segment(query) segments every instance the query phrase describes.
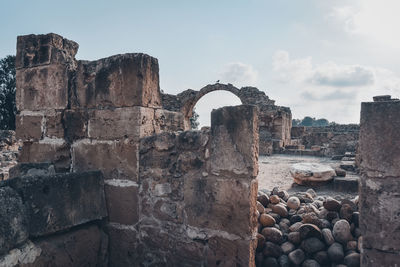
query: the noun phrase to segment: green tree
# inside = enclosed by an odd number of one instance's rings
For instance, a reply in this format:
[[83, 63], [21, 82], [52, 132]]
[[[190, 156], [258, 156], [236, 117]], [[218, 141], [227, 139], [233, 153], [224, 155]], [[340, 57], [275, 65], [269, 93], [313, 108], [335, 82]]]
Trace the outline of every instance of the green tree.
[[16, 105], [15, 101], [16, 83], [15, 57], [15, 56], [10, 55], [0, 60], [0, 129], [3, 130], [8, 129], [15, 130], [15, 123]]
[[195, 130], [198, 129], [199, 124], [198, 120], [199, 116], [198, 112], [197, 114], [194, 107], [192, 113], [192, 117], [190, 119], [191, 129]]
[[315, 118], [312, 118], [308, 116], [306, 116], [306, 118], [305, 116], [300, 124], [302, 126], [313, 126], [313, 121], [314, 123]]

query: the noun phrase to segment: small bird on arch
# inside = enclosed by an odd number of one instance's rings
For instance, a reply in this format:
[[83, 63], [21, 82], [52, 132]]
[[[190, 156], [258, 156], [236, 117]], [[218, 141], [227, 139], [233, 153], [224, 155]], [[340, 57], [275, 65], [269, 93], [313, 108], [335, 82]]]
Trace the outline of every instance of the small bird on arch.
[[221, 80], [217, 80], [216, 83], [219, 83], [220, 81]]

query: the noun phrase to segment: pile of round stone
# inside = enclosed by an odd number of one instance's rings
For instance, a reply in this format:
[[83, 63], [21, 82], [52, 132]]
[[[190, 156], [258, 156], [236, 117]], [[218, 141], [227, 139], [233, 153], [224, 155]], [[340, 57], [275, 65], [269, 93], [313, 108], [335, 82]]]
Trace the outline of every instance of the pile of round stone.
[[315, 267], [320, 266], [338, 267], [347, 266], [360, 266], [360, 243], [361, 235], [359, 227], [358, 198], [350, 200], [344, 199], [340, 201], [330, 197], [317, 196], [314, 190], [310, 189], [305, 192], [295, 194], [290, 196], [287, 192], [275, 188], [270, 192], [258, 192], [257, 201], [258, 231], [257, 235], [256, 266], [266, 266], [270, 267], [279, 266], [283, 267], [290, 266]]

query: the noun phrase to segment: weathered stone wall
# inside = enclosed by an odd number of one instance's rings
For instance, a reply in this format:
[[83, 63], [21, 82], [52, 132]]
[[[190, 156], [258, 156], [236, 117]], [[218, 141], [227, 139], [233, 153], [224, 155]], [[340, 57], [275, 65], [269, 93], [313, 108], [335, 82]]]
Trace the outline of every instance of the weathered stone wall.
[[360, 202], [360, 225], [363, 237], [362, 244], [362, 266], [399, 266], [400, 260], [400, 197], [399, 193], [400, 183], [400, 133], [399, 129], [400, 121], [400, 100], [390, 100], [390, 97], [382, 100], [379, 98], [374, 98], [375, 102], [362, 103], [361, 110], [360, 133], [361, 175]]
[[[140, 147], [140, 180], [138, 189], [140, 208], [137, 212], [139, 220], [131, 227], [120, 228], [117, 234], [120, 238], [114, 244], [111, 238], [110, 260], [117, 266], [133, 266], [139, 262], [143, 264], [169, 266], [254, 266], [255, 232], [256, 228], [255, 207], [257, 192], [257, 183], [256, 178], [258, 170], [257, 162], [258, 154], [257, 112], [255, 106], [240, 106], [236, 107], [228, 107], [213, 111], [211, 131], [188, 131], [180, 133], [164, 133], [141, 139]], [[121, 213], [121, 219], [128, 217]]]
[[107, 251], [108, 239], [106, 234], [101, 229], [101, 220], [107, 216], [104, 194], [104, 182], [101, 172], [91, 172], [32, 176], [28, 175], [12, 178], [0, 183], [0, 266], [107, 266]]
[[[190, 265], [201, 263], [212, 265], [224, 264], [254, 265], [255, 204], [257, 191], [258, 129], [257, 107], [245, 106], [225, 108], [215, 111], [213, 115], [211, 132], [178, 132], [185, 128], [184, 115], [180, 112], [161, 109], [162, 98], [160, 94], [157, 59], [143, 54], [124, 54], [94, 61], [79, 61], [74, 58], [78, 48], [76, 43], [55, 34], [22, 36], [18, 37], [17, 52], [17, 136], [23, 143], [18, 165], [12, 171], [12, 176], [36, 173], [43, 174], [67, 172], [78, 173], [90, 170], [100, 170], [104, 177], [105, 206], [108, 215], [100, 229], [88, 230], [90, 238], [101, 237], [104, 229], [109, 241], [108, 252], [109, 266], [131, 266], [159, 264], [175, 265], [183, 262]], [[54, 246], [68, 247], [64, 242], [50, 239], [44, 243], [44, 255], [50, 255]], [[68, 259], [86, 265], [83, 252], [75, 251]], [[51, 196], [61, 190], [39, 185], [37, 189]], [[50, 210], [58, 215], [59, 209], [70, 211], [71, 216], [78, 216], [66, 206], [55, 206]], [[64, 237], [71, 244], [76, 237], [73, 231], [68, 231]], [[52, 223], [41, 221], [41, 227], [52, 227]], [[44, 205], [51, 200], [47, 196], [39, 204]], [[93, 201], [94, 197], [89, 194], [86, 199]], [[94, 265], [98, 259], [88, 258]], [[233, 211], [235, 206], [243, 207], [238, 211]], [[15, 182], [15, 178], [8, 180], [10, 184]], [[75, 223], [67, 224], [75, 229]], [[71, 190], [65, 186], [66, 193]], [[56, 227], [54, 231], [62, 230]]]
[[359, 131], [359, 125], [355, 124], [344, 125], [338, 124], [329, 126], [321, 127], [312, 127], [296, 126], [291, 128], [291, 144], [285, 148], [288, 149], [313, 149], [316, 155], [323, 156], [344, 155], [346, 151], [355, 153], [358, 145]]
[[162, 104], [165, 109], [183, 113], [185, 124], [185, 129], [190, 130], [190, 123], [189, 119], [192, 115], [193, 109], [199, 99], [208, 93], [219, 90], [231, 92], [239, 98], [243, 104], [255, 105], [259, 107], [259, 146], [260, 144], [259, 153], [268, 155], [281, 150], [286, 145], [290, 144], [290, 131], [292, 123], [292, 118], [290, 109], [286, 107], [276, 106], [275, 101], [270, 99], [265, 93], [254, 87], [243, 87], [239, 89], [230, 84], [218, 84], [208, 85], [197, 91], [190, 89], [184, 91], [178, 95], [162, 94]]

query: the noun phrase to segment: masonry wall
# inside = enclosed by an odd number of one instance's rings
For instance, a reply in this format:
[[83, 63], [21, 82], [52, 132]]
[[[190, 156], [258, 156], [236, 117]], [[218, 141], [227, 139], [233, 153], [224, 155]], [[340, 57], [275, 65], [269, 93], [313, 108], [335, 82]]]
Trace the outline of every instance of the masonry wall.
[[361, 175], [360, 200], [360, 227], [362, 231], [362, 266], [399, 266], [400, 258], [400, 197], [399, 193], [400, 183], [400, 134], [399, 130], [400, 120], [400, 100], [390, 100], [389, 96], [389, 100], [374, 102], [362, 103], [361, 110], [360, 133]]
[[323, 156], [344, 155], [346, 151], [356, 153], [359, 136], [359, 125], [355, 124], [344, 125], [338, 124], [337, 125], [318, 127], [314, 127], [296, 126], [291, 128], [291, 144], [285, 147], [288, 149], [313, 149], [316, 156], [317, 155]]
[[[258, 154], [257, 111], [255, 106], [240, 106], [236, 107], [228, 107], [213, 111], [211, 131], [190, 131], [179, 133], [165, 133], [141, 139], [140, 148], [139, 222], [132, 229], [120, 229], [125, 233], [120, 235], [123, 241], [111, 246], [111, 261], [114, 254], [119, 266], [130, 266], [137, 262], [166, 266], [254, 266], [255, 234], [256, 227], [255, 204], [257, 193], [257, 183], [256, 178], [258, 170], [257, 160]], [[135, 235], [135, 243], [128, 242]], [[120, 255], [121, 251], [131, 252]]]
[[[238, 263], [252, 266], [254, 262], [255, 199], [257, 190], [258, 126], [257, 108], [253, 106], [243, 106], [220, 109], [214, 112], [211, 132], [185, 132], [178, 134], [184, 127], [183, 113], [161, 109], [161, 102], [157, 59], [144, 54], [122, 54], [94, 61], [75, 60], [78, 44], [55, 34], [19, 36], [17, 46], [17, 137], [23, 141], [18, 167], [14, 171], [14, 176], [24, 172], [32, 172], [29, 166], [36, 166], [39, 170], [32, 170], [47, 173], [77, 173], [99, 170], [104, 178], [104, 191], [107, 214], [102, 221], [100, 230], [108, 236], [107, 258], [109, 266], [129, 266], [166, 264], [183, 262], [187, 264], [202, 263], [211, 265]], [[232, 217], [232, 210], [237, 204], [242, 207], [237, 217]]]

